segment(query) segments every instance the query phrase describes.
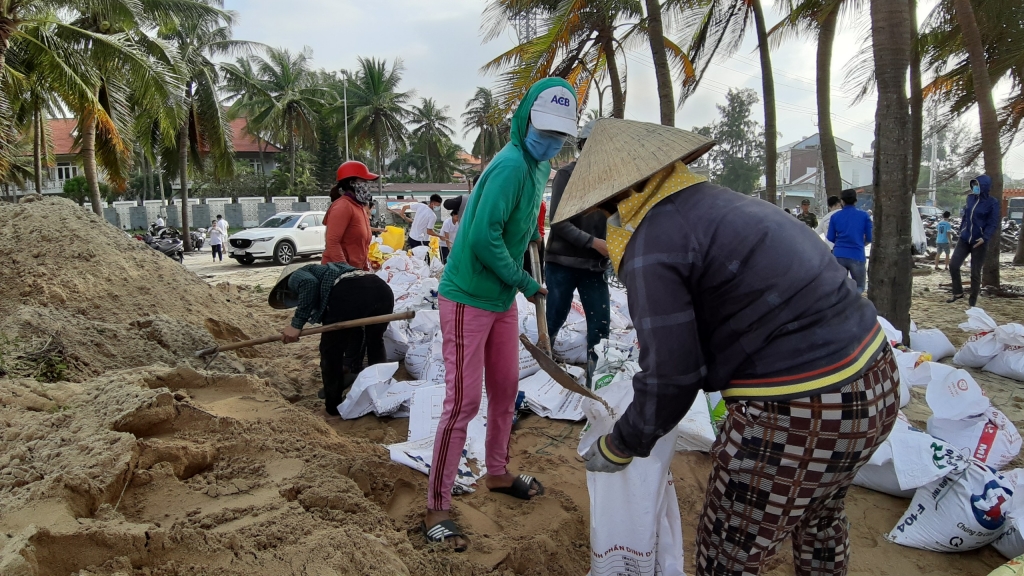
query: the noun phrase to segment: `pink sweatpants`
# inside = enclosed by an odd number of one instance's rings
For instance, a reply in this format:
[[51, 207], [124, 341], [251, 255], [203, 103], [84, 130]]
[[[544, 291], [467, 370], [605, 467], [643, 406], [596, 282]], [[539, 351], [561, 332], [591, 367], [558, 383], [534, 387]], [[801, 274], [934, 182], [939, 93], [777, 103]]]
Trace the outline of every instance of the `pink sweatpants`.
[[481, 401], [485, 374], [488, 399], [487, 425], [485, 442], [487, 471], [489, 475], [505, 475], [516, 399], [518, 392], [519, 354], [518, 341], [519, 331], [517, 310], [515, 304], [506, 312], [492, 312], [453, 302], [440, 296], [439, 303], [446, 376], [446, 394], [441, 419], [436, 432], [432, 464], [428, 484], [428, 509], [448, 511], [459, 462], [466, 443], [468, 423], [477, 415]]

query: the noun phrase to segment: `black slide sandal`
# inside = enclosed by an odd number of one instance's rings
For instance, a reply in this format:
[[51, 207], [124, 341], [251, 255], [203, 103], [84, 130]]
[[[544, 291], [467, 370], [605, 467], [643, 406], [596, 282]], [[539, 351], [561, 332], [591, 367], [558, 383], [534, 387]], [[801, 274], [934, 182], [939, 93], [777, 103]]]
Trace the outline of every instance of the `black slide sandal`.
[[[493, 488], [488, 489], [491, 492], [505, 494], [524, 500], [530, 500], [535, 496], [540, 496], [544, 494], [544, 488], [540, 481], [529, 475], [520, 474], [509, 487]], [[532, 497], [529, 493], [531, 489], [536, 490], [536, 493]], [[536, 488], [532, 487], [536, 483]]]
[[467, 550], [469, 539], [465, 536], [454, 522], [450, 520], [444, 520], [427, 530], [425, 523], [421, 523], [421, 528], [428, 543], [444, 543], [450, 538], [461, 537], [468, 543], [462, 546], [457, 546], [452, 549], [459, 554]]
[[954, 294], [945, 302], [950, 303], [954, 303], [958, 300], [960, 300], [964, 298], [966, 296], [962, 293], [958, 295]]

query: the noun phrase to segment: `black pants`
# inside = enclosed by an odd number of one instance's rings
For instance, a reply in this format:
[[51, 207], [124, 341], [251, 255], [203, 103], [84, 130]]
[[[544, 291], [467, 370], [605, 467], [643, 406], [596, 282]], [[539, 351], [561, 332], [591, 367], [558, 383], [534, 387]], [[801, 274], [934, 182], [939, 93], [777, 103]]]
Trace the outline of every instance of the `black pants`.
[[962, 285], [961, 268], [967, 256], [971, 255], [971, 272], [970, 276], [972, 284], [970, 293], [971, 303], [976, 302], [981, 286], [982, 271], [986, 255], [987, 243], [974, 247], [961, 237], [954, 250], [949, 265], [954, 295], [962, 295], [964, 291]]
[[409, 250], [419, 246], [429, 246], [430, 242], [429, 241], [421, 241], [415, 240], [409, 237], [406, 243], [406, 249]]
[[447, 263], [447, 260], [450, 253], [450, 249], [447, 246], [443, 245], [440, 248], [440, 254], [442, 263]]
[[214, 261], [216, 261], [219, 255], [221, 261], [223, 261], [223, 252], [221, 244], [211, 245], [211, 250]]
[[[383, 338], [388, 324], [376, 324], [370, 326], [341, 330], [322, 334], [320, 344], [320, 363], [325, 394], [325, 406], [328, 414], [337, 415], [337, 408], [344, 398], [344, 392], [352, 383], [362, 367], [364, 358], [368, 358], [369, 365], [386, 362], [386, 355]], [[374, 275], [364, 275], [339, 280], [331, 292], [327, 309], [322, 318], [323, 325], [349, 320], [389, 314], [394, 310], [394, 294], [385, 281]]]

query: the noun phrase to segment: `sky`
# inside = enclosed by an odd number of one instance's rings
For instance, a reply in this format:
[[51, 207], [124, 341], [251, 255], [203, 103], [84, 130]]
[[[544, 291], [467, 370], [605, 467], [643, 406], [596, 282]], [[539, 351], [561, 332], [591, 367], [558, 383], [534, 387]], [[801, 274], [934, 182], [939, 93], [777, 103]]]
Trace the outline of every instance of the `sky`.
[[[225, 0], [225, 7], [238, 13], [234, 37], [298, 51], [307, 46], [313, 50], [313, 66], [332, 70], [356, 68], [358, 56], [402, 60], [405, 67], [403, 89], [414, 90], [416, 98], [429, 97], [450, 108], [450, 115], [458, 119], [478, 86], [492, 87], [497, 77], [481, 73], [481, 66], [517, 43], [511, 26], [502, 36], [484, 44], [482, 25], [486, 0], [322, 0]], [[773, 51], [780, 147], [816, 133], [815, 64], [815, 42], [796, 38]], [[874, 94], [855, 106], [850, 95], [853, 87], [845, 81], [845, 67], [861, 48], [869, 31], [866, 13], [842, 22], [834, 46], [832, 84], [833, 124], [835, 135], [853, 143], [855, 155], [869, 150], [873, 138]], [[760, 68], [754, 35], [751, 29], [739, 51], [731, 58], [713, 63], [698, 90], [677, 112], [677, 127], [687, 129], [708, 124], [718, 118], [716, 105], [724, 103], [728, 88], [751, 88], [761, 94]], [[628, 74], [626, 119], [656, 122], [660, 119], [654, 73], [649, 50], [628, 51], [625, 63]], [[1004, 157], [1004, 171], [1013, 178], [1024, 178], [1024, 142], [1020, 142]], [[473, 136], [464, 136], [460, 121], [456, 141], [469, 150]], [[782, 17], [766, 3], [769, 27]], [[919, 9], [922, 20], [936, 0], [924, 0]], [[978, 121], [976, 111], [964, 118], [975, 131]], [[755, 119], [763, 123], [763, 108], [757, 108]], [[590, 107], [597, 108], [596, 94], [590, 101]], [[996, 94], [1004, 93], [1009, 87], [1000, 85]]]

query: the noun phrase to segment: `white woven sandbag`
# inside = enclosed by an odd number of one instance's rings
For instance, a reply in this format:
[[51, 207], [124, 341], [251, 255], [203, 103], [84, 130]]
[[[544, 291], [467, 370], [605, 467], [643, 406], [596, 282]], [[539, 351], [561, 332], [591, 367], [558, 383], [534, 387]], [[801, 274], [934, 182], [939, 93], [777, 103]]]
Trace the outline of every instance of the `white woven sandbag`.
[[956, 349], [945, 334], [940, 329], [927, 329], [923, 330], [911, 331], [910, 336], [911, 342], [910, 346], [912, 350], [929, 353], [932, 357], [932, 361], [938, 362], [945, 358], [952, 356], [956, 353]]
[[995, 321], [980, 308], [975, 307], [967, 310], [968, 321], [959, 325], [961, 329], [972, 334], [960, 350], [953, 356], [953, 363], [959, 366], [964, 366], [974, 368], [982, 368], [996, 356], [1004, 347], [996, 338], [995, 331], [998, 326]]

